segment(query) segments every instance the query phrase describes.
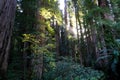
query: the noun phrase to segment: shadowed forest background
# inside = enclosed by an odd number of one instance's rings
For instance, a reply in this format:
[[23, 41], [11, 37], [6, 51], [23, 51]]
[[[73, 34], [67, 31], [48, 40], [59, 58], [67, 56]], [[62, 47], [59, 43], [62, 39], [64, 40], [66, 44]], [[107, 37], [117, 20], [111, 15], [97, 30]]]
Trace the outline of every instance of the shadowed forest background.
[[0, 0], [0, 80], [120, 80], [120, 0], [16, 0]]

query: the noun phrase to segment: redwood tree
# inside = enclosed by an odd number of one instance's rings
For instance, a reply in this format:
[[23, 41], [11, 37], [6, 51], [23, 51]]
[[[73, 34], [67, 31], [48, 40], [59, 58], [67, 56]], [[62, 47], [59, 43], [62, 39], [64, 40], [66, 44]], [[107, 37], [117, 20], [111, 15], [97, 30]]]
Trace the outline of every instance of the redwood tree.
[[12, 30], [14, 22], [15, 13], [16, 7], [16, 0], [0, 0], [0, 76], [3, 76], [1, 77], [5, 76], [5, 73], [7, 69], [8, 61], [7, 62], [8, 59], [10, 46], [12, 31]]

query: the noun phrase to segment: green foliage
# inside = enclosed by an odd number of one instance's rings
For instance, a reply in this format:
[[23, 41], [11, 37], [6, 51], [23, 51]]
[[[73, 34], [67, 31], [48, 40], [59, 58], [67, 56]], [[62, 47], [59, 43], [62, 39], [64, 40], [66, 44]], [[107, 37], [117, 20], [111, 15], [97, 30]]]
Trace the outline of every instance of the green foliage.
[[45, 70], [43, 75], [43, 79], [46, 80], [103, 80], [104, 79], [104, 75], [103, 72], [95, 70], [89, 67], [84, 67], [74, 62], [70, 59], [66, 58], [62, 58], [64, 59], [61, 61], [55, 62], [56, 66], [55, 64], [54, 67], [51, 69]]
[[9, 57], [10, 57], [9, 60], [9, 64], [7, 72], [7, 76], [8, 80], [21, 80], [23, 76], [23, 68], [20, 67], [24, 66], [21, 64], [23, 64], [22, 60], [23, 60], [21, 52], [22, 52], [22, 49], [20, 47], [22, 46], [19, 45], [19, 47], [16, 47], [19, 43], [20, 44], [21, 43], [17, 40], [15, 40], [12, 46], [12, 48], [11, 53]]
[[62, 20], [61, 13], [58, 7], [58, 0], [51, 0], [49, 1], [48, 0], [40, 2], [45, 4], [43, 5], [42, 3], [40, 10], [40, 14], [47, 20], [51, 19], [53, 15], [55, 17], [59, 25], [63, 24], [62, 23]]
[[[52, 70], [55, 66], [55, 54], [54, 49], [55, 51], [55, 45], [53, 44], [48, 44], [43, 47], [37, 46], [38, 45], [34, 46], [32, 47], [34, 48], [32, 48], [34, 52], [32, 55], [34, 55], [31, 57], [35, 59], [35, 60], [34, 59], [33, 66], [40, 64], [39, 63], [41, 62], [37, 60], [36, 59], [38, 59], [38, 57], [42, 55], [43, 56], [43, 60], [45, 61], [42, 62], [44, 66], [44, 68], [43, 68], [45, 72], [48, 72], [49, 70], [52, 71]], [[32, 79], [32, 80], [36, 80], [37, 78], [35, 73], [33, 69], [32, 76], [31, 75]], [[48, 74], [48, 76], [49, 76], [49, 75]]]
[[54, 13], [52, 11], [51, 13], [49, 9], [41, 8], [40, 12], [42, 16], [44, 16], [45, 19], [48, 19], [52, 17], [53, 14], [54, 16]]

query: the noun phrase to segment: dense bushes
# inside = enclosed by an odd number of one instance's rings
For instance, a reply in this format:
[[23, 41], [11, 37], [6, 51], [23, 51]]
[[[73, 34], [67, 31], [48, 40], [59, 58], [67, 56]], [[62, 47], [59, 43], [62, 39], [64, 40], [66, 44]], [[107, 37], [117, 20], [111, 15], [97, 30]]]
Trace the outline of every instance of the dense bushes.
[[[44, 80], [103, 80], [104, 78], [104, 73], [100, 71], [95, 70], [89, 67], [84, 67], [74, 62], [70, 59], [63, 58], [65, 59], [62, 60], [57, 62], [53, 62], [55, 63], [54, 67], [51, 67], [50, 69], [50, 64], [49, 66], [49, 70], [48, 67], [44, 69], [44, 73], [43, 76]], [[49, 61], [48, 65], [49, 64], [52, 62], [52, 61]]]

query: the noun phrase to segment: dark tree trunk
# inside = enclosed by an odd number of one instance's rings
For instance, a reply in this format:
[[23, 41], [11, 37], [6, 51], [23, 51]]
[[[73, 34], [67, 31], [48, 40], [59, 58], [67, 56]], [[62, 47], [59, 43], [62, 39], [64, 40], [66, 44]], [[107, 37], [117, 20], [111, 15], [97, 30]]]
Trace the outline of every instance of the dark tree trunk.
[[14, 22], [15, 13], [16, 7], [16, 0], [0, 0], [0, 76], [3, 77], [5, 76], [5, 72], [7, 71], [8, 60], [7, 62], [8, 59], [10, 46], [12, 31], [12, 30]]
[[59, 44], [60, 37], [59, 30], [60, 32], [59, 27], [57, 22], [56, 20], [55, 31], [56, 35], [55, 33], [56, 43], [56, 56], [58, 57], [60, 54], [59, 50], [59, 46], [60, 42]]
[[[39, 41], [35, 44], [39, 47], [44, 47], [45, 45], [45, 37], [41, 36], [41, 34], [45, 34], [45, 25], [44, 24], [39, 21], [41, 21], [45, 22], [45, 20], [43, 16], [41, 14], [40, 16], [40, 11], [39, 11], [41, 7], [41, 6], [44, 1], [39, 1], [41, 0], [37, 1], [37, 6], [36, 17], [37, 21], [36, 26], [36, 31], [41, 33], [38, 35], [36, 35], [36, 40]], [[34, 52], [36, 56], [34, 56], [33, 60], [32, 58], [33, 71], [35, 75], [33, 76], [37, 77], [34, 79], [38, 80], [42, 80], [43, 68], [43, 53], [39, 52], [39, 50], [37, 49], [35, 50], [34, 51]]]
[[[105, 34], [104, 36], [105, 32], [105, 27], [107, 27], [103, 24], [101, 27], [100, 40], [102, 45], [103, 55], [106, 56], [107, 56], [107, 51], [105, 39]], [[102, 8], [106, 8], [107, 7], [107, 3], [106, 5], [107, 0], [98, 0], [99, 6]], [[106, 18], [107, 17], [107, 13], [100, 13], [103, 15], [100, 15], [104, 18]], [[106, 58], [104, 61], [104, 64], [107, 64], [108, 60]]]
[[[114, 17], [112, 13], [111, 12], [111, 6], [109, 6], [110, 2], [109, 0], [98, 0], [99, 6], [104, 9], [105, 8], [109, 8], [110, 12], [102, 12], [101, 15], [103, 19], [111, 21], [114, 21]], [[102, 47], [104, 57], [105, 56], [107, 56], [108, 55], [107, 50], [107, 48], [105, 38], [106, 36], [104, 35], [108, 33], [106, 33], [106, 29], [109, 30], [113, 30], [110, 28], [111, 27], [104, 24], [101, 26], [101, 31], [100, 36]], [[107, 57], [104, 61], [104, 64], [107, 65], [108, 61]], [[112, 34], [111, 33], [111, 35], [112, 35]]]

